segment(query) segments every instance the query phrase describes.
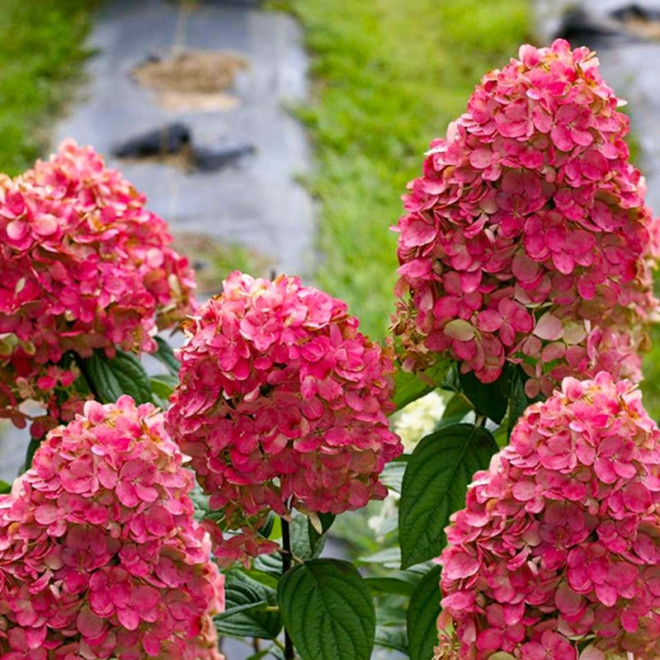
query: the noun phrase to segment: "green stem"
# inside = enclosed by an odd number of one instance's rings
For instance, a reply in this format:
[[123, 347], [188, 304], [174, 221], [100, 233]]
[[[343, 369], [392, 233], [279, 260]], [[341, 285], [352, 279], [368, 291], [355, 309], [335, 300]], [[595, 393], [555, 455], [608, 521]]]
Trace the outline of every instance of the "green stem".
[[[283, 577], [290, 569], [292, 564], [291, 542], [289, 522], [283, 518], [281, 518], [282, 538], [282, 573]], [[284, 654], [285, 660], [295, 660], [295, 653], [293, 643], [285, 627], [284, 632], [285, 641], [284, 648]]]

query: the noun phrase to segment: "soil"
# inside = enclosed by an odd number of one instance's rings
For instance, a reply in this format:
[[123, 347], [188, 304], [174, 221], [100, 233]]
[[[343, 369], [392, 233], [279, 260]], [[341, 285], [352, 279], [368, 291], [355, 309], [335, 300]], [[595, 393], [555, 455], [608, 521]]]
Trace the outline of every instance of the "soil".
[[238, 104], [238, 99], [225, 91], [232, 87], [237, 75], [249, 66], [247, 60], [238, 54], [228, 51], [214, 51], [188, 50], [177, 54], [169, 58], [146, 62], [135, 69], [132, 74], [140, 85], [158, 92], [159, 103], [168, 110], [181, 112], [192, 111], [210, 112], [234, 109]]

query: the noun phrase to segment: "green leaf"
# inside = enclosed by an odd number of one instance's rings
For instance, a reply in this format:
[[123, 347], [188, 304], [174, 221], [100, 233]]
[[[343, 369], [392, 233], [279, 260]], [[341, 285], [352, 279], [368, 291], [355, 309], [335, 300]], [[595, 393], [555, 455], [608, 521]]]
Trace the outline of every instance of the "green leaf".
[[158, 345], [158, 350], [152, 355], [166, 367], [171, 375], [178, 378], [178, 375], [180, 367], [180, 362], [176, 357], [170, 345], [165, 340], [156, 335], [155, 340]]
[[169, 402], [169, 398], [173, 390], [171, 386], [161, 380], [154, 377], [151, 377], [149, 381], [152, 392], [152, 400], [154, 404], [164, 410], [168, 407]]
[[464, 394], [460, 393], [455, 393], [449, 401], [442, 416], [442, 422], [447, 422], [451, 420], [457, 419], [457, 421], [452, 423], [458, 423], [469, 413], [474, 410], [474, 407]]
[[259, 535], [269, 539], [275, 528], [275, 524], [278, 519], [277, 515], [271, 510], [268, 514], [266, 521], [257, 531]]
[[400, 493], [403, 479], [410, 455], [405, 454], [390, 462], [385, 465], [380, 477], [380, 481], [389, 489], [397, 493]]
[[508, 370], [506, 367], [497, 381], [486, 384], [479, 381], [473, 373], [459, 374], [459, 380], [464, 393], [474, 406], [477, 413], [484, 415], [499, 424], [505, 416], [508, 405], [508, 397], [509, 385]]
[[404, 571], [400, 571], [387, 577], [366, 577], [365, 581], [372, 591], [377, 593], [403, 595], [409, 597], [411, 596], [416, 586], [419, 582], [420, 576], [413, 572]]
[[255, 569], [273, 577], [278, 579], [282, 574], [282, 560], [280, 554], [265, 554], [257, 557], [253, 560], [252, 564]]
[[225, 574], [225, 596], [226, 602], [225, 611], [215, 617], [214, 621], [219, 634], [241, 637], [255, 637], [265, 639], [276, 639], [281, 629], [282, 623], [279, 611], [265, 611], [265, 607], [271, 607], [277, 605], [277, 595], [275, 590], [255, 580], [240, 570], [233, 570]]
[[278, 597], [284, 624], [303, 660], [336, 660], [342, 658], [353, 660], [370, 660], [375, 634], [375, 610], [369, 589], [355, 567], [349, 562], [330, 559], [315, 559], [296, 566], [283, 577], [278, 587]]
[[[308, 542], [311, 552], [311, 556], [315, 558], [321, 555], [327, 539], [327, 534], [335, 519], [335, 514], [329, 513], [322, 513], [320, 514], [315, 514], [316, 520], [312, 521], [312, 519], [308, 518], [307, 530]], [[316, 529], [320, 525], [321, 533]]]
[[517, 368], [511, 376], [510, 391], [510, 400], [507, 431], [507, 435], [510, 436], [513, 429], [520, 416], [522, 415], [531, 402], [525, 394], [524, 383], [525, 378], [524, 374], [520, 368]]
[[96, 351], [92, 356], [81, 361], [81, 367], [84, 375], [94, 395], [104, 403], [116, 402], [118, 398], [124, 394], [128, 394], [139, 404], [151, 402], [152, 394], [148, 375], [139, 361], [134, 355], [118, 349], [113, 359], [107, 357], [103, 351]]
[[405, 372], [398, 368], [394, 375], [395, 385], [394, 401], [397, 411], [413, 401], [427, 394], [437, 388], [444, 380], [451, 366], [451, 361], [438, 359], [437, 363], [429, 369], [419, 374]]
[[270, 649], [270, 653], [272, 657], [276, 660], [287, 660], [284, 656], [284, 651], [279, 647], [275, 645], [273, 645]]
[[6, 494], [10, 492], [12, 487], [13, 486], [9, 483], [2, 480], [0, 480], [0, 494]]
[[358, 561], [368, 564], [379, 564], [386, 568], [397, 569], [401, 563], [401, 551], [397, 546], [396, 548], [387, 548], [374, 554], [364, 557], [360, 557]]
[[261, 660], [269, 655], [270, 655], [270, 649], [266, 649], [250, 655], [246, 660]]
[[460, 424], [445, 428], [426, 437], [417, 445], [410, 459], [403, 481], [401, 498], [399, 506], [399, 535], [402, 554], [402, 568], [407, 568], [415, 564], [438, 556], [445, 544], [444, 530], [453, 512], [464, 507], [467, 487], [476, 471], [487, 468], [492, 455], [499, 449], [490, 432], [483, 428], [465, 424]]
[[317, 539], [313, 542], [310, 536], [310, 525], [307, 516], [299, 513], [295, 513], [290, 524], [291, 548], [294, 556], [299, 559], [305, 560], [315, 558], [319, 556], [325, 543], [325, 534], [319, 535], [312, 529]]
[[252, 568], [250, 569], [240, 569], [248, 576], [258, 582], [266, 586], [276, 590], [279, 582], [279, 578], [281, 575], [277, 577], [256, 569]]
[[150, 383], [151, 389], [153, 393], [165, 400], [168, 400], [174, 389], [179, 383], [178, 379], [168, 374], [161, 374], [150, 377]]
[[441, 566], [435, 566], [424, 576], [413, 593], [410, 602], [407, 612], [407, 630], [409, 642], [409, 653], [411, 660], [430, 660], [433, 656], [433, 651], [438, 639], [437, 619], [441, 610], [440, 604], [441, 596], [439, 585], [440, 580]]
[[405, 628], [397, 626], [376, 626], [375, 644], [384, 648], [398, 651], [407, 655], [408, 653], [408, 641]]
[[37, 438], [31, 437], [26, 451], [26, 455], [25, 460], [23, 464], [19, 470], [19, 475], [23, 473], [32, 467], [33, 459], [36, 452], [39, 448], [41, 444], [44, 440], [46, 436], [44, 436]]

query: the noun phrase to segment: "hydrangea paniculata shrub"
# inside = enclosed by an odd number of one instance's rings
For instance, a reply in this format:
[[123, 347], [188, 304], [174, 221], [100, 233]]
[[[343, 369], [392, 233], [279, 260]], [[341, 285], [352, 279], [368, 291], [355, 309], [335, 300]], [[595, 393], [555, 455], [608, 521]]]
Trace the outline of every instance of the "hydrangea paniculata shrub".
[[441, 586], [443, 594], [438, 659], [486, 659], [501, 651], [497, 658], [603, 660], [632, 653], [637, 660], [655, 660], [660, 654], [660, 431], [641, 406], [641, 395], [630, 381], [616, 382], [604, 371], [593, 379], [581, 382], [569, 377], [546, 402], [529, 407], [512, 432], [511, 444], [494, 457], [489, 470], [477, 473], [467, 495], [466, 508], [454, 514], [447, 530], [448, 545], [439, 561], [443, 564]]
[[421, 176], [410, 184], [405, 200], [406, 214], [399, 220], [399, 303], [395, 330], [402, 342], [404, 368], [424, 369], [442, 352], [459, 361], [463, 372], [472, 372], [484, 383], [496, 381], [507, 361], [522, 365], [529, 378], [526, 392], [533, 397], [541, 391], [547, 396], [564, 376], [593, 377], [599, 370], [611, 370], [615, 377], [641, 378], [638, 350], [647, 347], [646, 325], [657, 316], [657, 302], [652, 294], [651, 270], [658, 255], [658, 225], [644, 201], [645, 185], [640, 173], [629, 163], [629, 151], [623, 139], [628, 131], [628, 118], [616, 109], [621, 103], [600, 76], [597, 58], [586, 48], [571, 49], [566, 41], [557, 40], [548, 48], [521, 47], [519, 58], [485, 76], [472, 94], [465, 113], [450, 126], [445, 137], [432, 141]]
[[186, 260], [170, 248], [171, 239], [165, 221], [145, 209], [145, 198], [117, 171], [106, 167], [102, 158], [90, 148], [82, 148], [66, 141], [56, 155], [15, 179], [0, 175], [0, 405], [0, 414], [20, 424], [23, 416], [17, 407], [27, 398], [45, 403], [52, 419], [69, 420], [82, 405], [74, 401], [62, 407], [62, 394], [80, 374], [69, 354], [88, 357], [94, 349], [103, 349], [111, 358], [117, 345], [128, 352], [156, 351], [153, 335], [157, 329], [169, 328], [195, 310], [193, 274]]
[[167, 428], [184, 453], [192, 457], [192, 466], [213, 510], [222, 512], [221, 526], [228, 529], [255, 528], [271, 510], [286, 517], [293, 506], [304, 512], [337, 513], [363, 507], [371, 499], [381, 499], [387, 494], [378, 477], [385, 464], [402, 453], [400, 439], [388, 429], [387, 414], [392, 411], [393, 367], [391, 352], [358, 333], [358, 320], [348, 315], [345, 303], [315, 288], [303, 286], [298, 278], [281, 276], [271, 282], [235, 272], [225, 281], [223, 293], [206, 302], [198, 316], [183, 324], [190, 341], [180, 351], [180, 383], [174, 393], [166, 416]]
[[193, 506], [188, 496], [194, 482], [193, 474], [182, 467], [182, 453], [163, 431], [163, 415], [150, 404], [137, 407], [131, 398], [123, 395], [116, 404], [102, 405], [91, 400], [69, 425], [52, 430], [35, 454], [33, 467], [15, 481], [11, 494], [0, 496], [0, 654], [3, 659], [66, 660], [74, 658], [140, 660], [147, 658], [198, 660], [221, 660], [212, 616], [224, 606], [223, 578], [210, 558], [211, 538], [193, 518]]

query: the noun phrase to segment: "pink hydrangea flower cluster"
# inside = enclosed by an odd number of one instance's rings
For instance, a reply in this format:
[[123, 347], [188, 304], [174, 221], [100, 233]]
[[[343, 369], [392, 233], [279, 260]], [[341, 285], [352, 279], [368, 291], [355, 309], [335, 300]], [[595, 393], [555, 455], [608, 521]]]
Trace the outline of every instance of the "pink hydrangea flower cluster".
[[35, 455], [33, 467], [15, 482], [11, 494], [0, 496], [0, 654], [4, 660], [70, 660], [74, 658], [140, 660], [146, 657], [221, 660], [212, 618], [224, 605], [223, 579], [210, 559], [211, 539], [193, 517], [193, 506], [188, 494], [193, 486], [193, 475], [181, 466], [182, 455], [163, 430], [163, 416], [150, 404], [137, 407], [131, 398], [123, 395], [116, 404], [85, 403], [84, 413], [68, 425], [51, 431]]
[[[69, 351], [88, 357], [94, 349], [104, 349], [111, 357], [117, 344], [126, 351], [155, 351], [154, 333], [180, 321], [196, 308], [192, 294], [194, 282], [187, 260], [172, 250], [166, 222], [145, 209], [145, 199], [117, 171], [106, 167], [102, 158], [91, 149], [79, 147], [67, 141], [48, 162], [38, 162], [35, 168], [14, 179], [0, 175], [0, 267], [3, 273], [0, 283], [0, 368], [3, 384], [0, 394], [0, 414], [20, 422], [21, 387], [13, 386], [16, 380], [43, 402], [56, 399], [56, 384], [47, 371], [50, 365], [57, 365]], [[63, 367], [77, 378], [77, 370]], [[63, 373], [65, 382], [72, 377]]]
[[638, 660], [656, 660], [660, 655], [660, 431], [641, 406], [641, 395], [630, 381], [615, 382], [609, 373], [601, 372], [592, 380], [564, 379], [561, 389], [545, 402], [529, 407], [511, 434], [511, 445], [495, 456], [489, 470], [477, 473], [467, 495], [466, 508], [454, 514], [447, 530], [448, 545], [442, 555], [442, 613], [439, 620], [440, 640], [437, 659], [483, 660], [501, 652], [497, 659], [514, 658], [526, 659], [599, 660], [631, 654]]
[[411, 183], [405, 199], [406, 214], [398, 221], [400, 276], [396, 291], [401, 298], [394, 331], [402, 337], [404, 368], [426, 368], [440, 352], [460, 361], [463, 372], [473, 371], [484, 384], [498, 379], [506, 361], [521, 364], [528, 375], [528, 395], [547, 394], [567, 375], [593, 375], [608, 363], [619, 377], [641, 378], [637, 351], [647, 343], [644, 326], [657, 315], [657, 303], [651, 291], [651, 269], [658, 255], [659, 225], [644, 202], [645, 186], [639, 172], [629, 163], [629, 151], [623, 139], [628, 130], [628, 118], [616, 108], [621, 103], [599, 75], [598, 61], [586, 47], [571, 51], [566, 41], [557, 40], [548, 48], [521, 47], [519, 59], [486, 75], [469, 100], [467, 112], [449, 127], [446, 137], [433, 141], [425, 161], [423, 175]]
[[235, 272], [226, 280], [222, 294], [207, 301], [196, 318], [183, 325], [190, 339], [179, 355], [181, 362], [180, 381], [166, 415], [167, 428], [191, 461], [204, 492], [210, 493], [210, 508], [224, 513], [223, 526], [234, 529], [263, 520], [269, 509], [286, 516], [291, 505], [304, 511], [338, 513], [363, 506], [371, 499], [382, 499], [387, 491], [377, 478], [386, 463], [402, 453], [400, 439], [389, 430], [386, 415], [392, 411], [393, 369], [391, 354], [358, 332], [358, 320], [348, 315], [345, 303], [315, 288], [303, 286], [298, 278], [281, 276], [271, 282]]

